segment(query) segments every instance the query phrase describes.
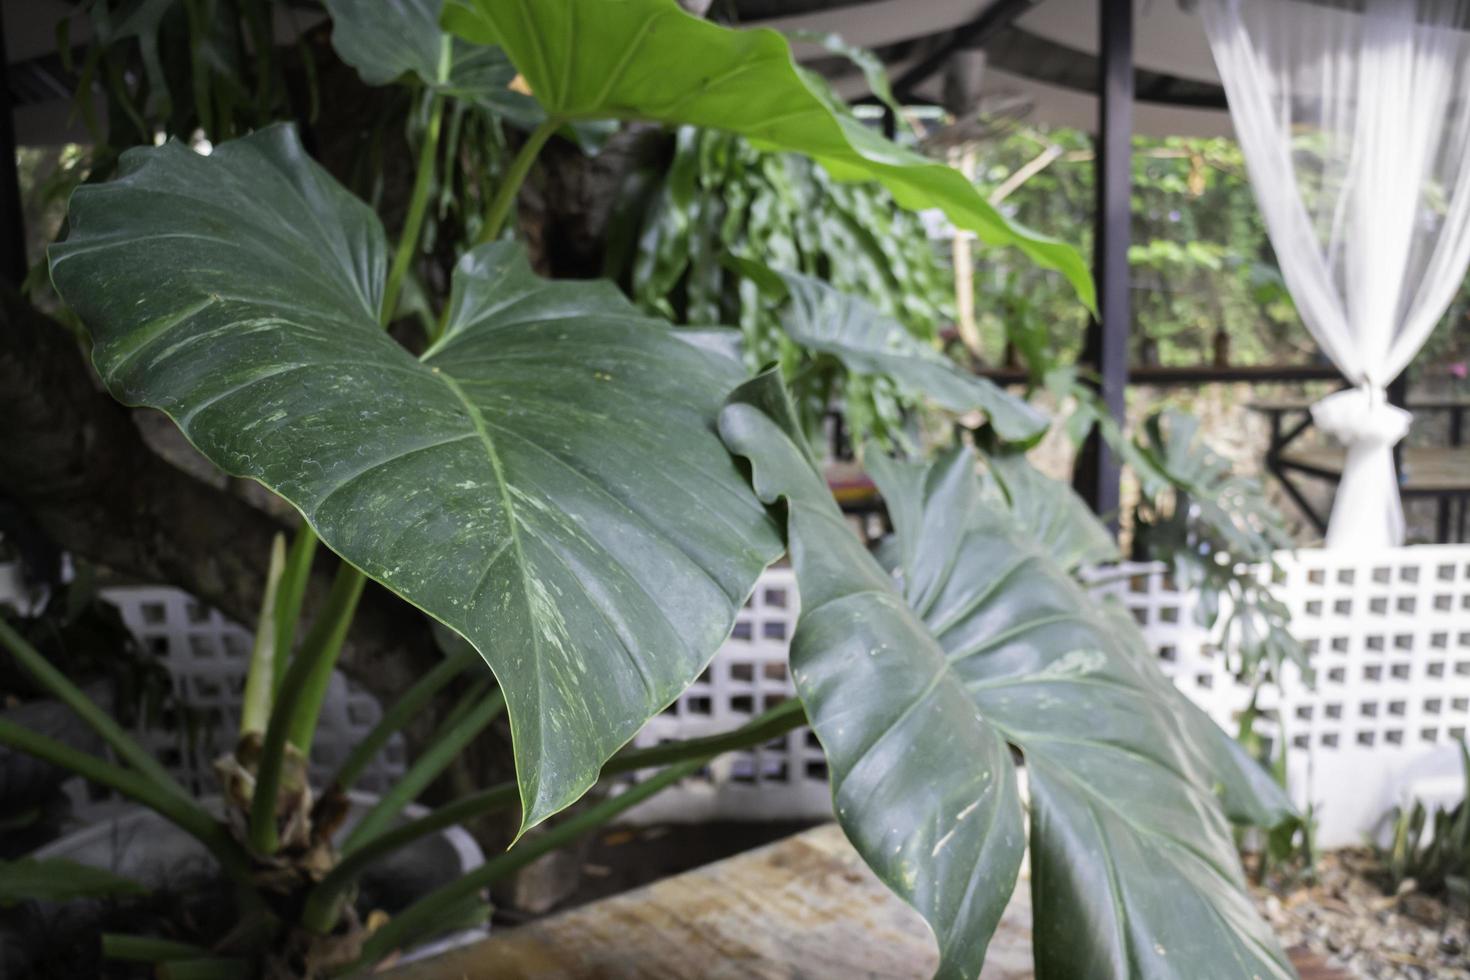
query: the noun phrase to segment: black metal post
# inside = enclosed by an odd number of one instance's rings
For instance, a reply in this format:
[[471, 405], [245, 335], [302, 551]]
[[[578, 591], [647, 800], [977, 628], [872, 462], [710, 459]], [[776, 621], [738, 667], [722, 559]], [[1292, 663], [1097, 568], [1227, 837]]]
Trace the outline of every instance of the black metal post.
[[5, 74], [0, 76], [0, 281], [13, 288], [19, 287], [24, 280], [28, 270], [17, 161], [12, 104], [8, 74], [8, 52], [6, 48], [3, 15], [0, 15], [0, 55], [4, 56]]
[[[1099, 63], [1099, 115], [1095, 162], [1096, 194], [1094, 244], [1094, 273], [1097, 285], [1099, 318], [1090, 325], [1084, 358], [1100, 377], [1099, 392], [1109, 414], [1121, 425], [1125, 419], [1125, 391], [1128, 381], [1128, 343], [1131, 319], [1128, 256], [1131, 215], [1131, 148], [1134, 84], [1132, 0], [1100, 0]], [[1120, 499], [1120, 467], [1112, 451], [1095, 433], [1079, 454], [1073, 481], [1097, 514], [1106, 516], [1116, 529]]]

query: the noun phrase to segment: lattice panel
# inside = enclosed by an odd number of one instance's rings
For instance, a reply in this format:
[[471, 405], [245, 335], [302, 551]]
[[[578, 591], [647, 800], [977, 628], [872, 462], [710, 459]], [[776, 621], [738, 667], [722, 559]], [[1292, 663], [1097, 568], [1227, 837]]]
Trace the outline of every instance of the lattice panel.
[[[1306, 551], [1281, 556], [1283, 575], [1272, 591], [1293, 613], [1293, 630], [1308, 648], [1318, 672], [1317, 687], [1309, 690], [1293, 668], [1260, 698], [1269, 735], [1286, 740], [1293, 795], [1314, 802], [1323, 846], [1358, 843], [1393, 804], [1458, 772], [1457, 744], [1470, 730], [1470, 545], [1445, 545], [1367, 552]], [[727, 641], [703, 675], [634, 739], [639, 746], [729, 731], [795, 694], [787, 670], [788, 650], [800, 605], [791, 569], [774, 567], [763, 575]], [[825, 760], [812, 734], [803, 728], [750, 752], [726, 754], [699, 776], [633, 811], [641, 819], [770, 818], [822, 817], [831, 813]], [[1232, 677], [1233, 651], [1217, 649], [1211, 632], [1195, 623], [1196, 597], [1175, 588], [1163, 566], [1130, 564], [1092, 571], [1091, 588], [1121, 601], [1137, 620], [1165, 673], [1221, 726], [1233, 731], [1250, 691]], [[166, 659], [185, 698], [231, 730], [237, 717], [250, 634], [170, 588], [109, 589], [131, 628]], [[312, 759], [316, 774], [324, 776], [380, 714], [375, 702], [336, 676]], [[198, 790], [212, 791], [210, 764], [218, 745], [181, 754], [171, 738], [148, 736], [173, 770]], [[404, 770], [403, 747], [396, 739], [368, 775], [364, 789], [379, 791]]]
[[[1307, 648], [1317, 674], [1315, 689], [1307, 687], [1296, 669], [1288, 669], [1279, 689], [1265, 688], [1260, 701], [1272, 736], [1286, 739], [1291, 787], [1300, 804], [1316, 804], [1320, 841], [1327, 846], [1353, 844], [1377, 830], [1381, 815], [1446, 769], [1458, 767], [1456, 747], [1470, 729], [1470, 546], [1446, 545], [1358, 552], [1311, 550], [1279, 556], [1284, 575], [1272, 591], [1292, 612], [1292, 631]], [[1163, 566], [1135, 565], [1100, 572], [1100, 587], [1130, 608], [1175, 684], [1223, 726], [1232, 731], [1249, 698], [1249, 690], [1232, 679], [1226, 659], [1194, 620], [1194, 597], [1175, 591]]]
[[1295, 631], [1314, 653], [1319, 693], [1314, 697], [1299, 689], [1290, 690], [1285, 721], [1293, 748], [1381, 748], [1406, 750], [1464, 739], [1470, 719], [1470, 552], [1463, 548], [1424, 548], [1347, 563], [1330, 563], [1313, 555], [1287, 571]]
[[[146, 648], [158, 655], [173, 677], [174, 689], [199, 718], [199, 733], [192, 741], [169, 731], [141, 730], [133, 732], [181, 783], [199, 796], [218, 793], [212, 760], [227, 749], [238, 725], [246, 669], [252, 643], [252, 633], [175, 588], [154, 586], [104, 588], [102, 596], [117, 607], [125, 624]], [[312, 776], [318, 780], [328, 779], [353, 746], [382, 716], [376, 699], [334, 671], [312, 749]], [[405, 751], [402, 738], [395, 735], [361, 777], [356, 789], [378, 794], [388, 789], [405, 770]], [[13, 566], [0, 565], [0, 601], [26, 610], [33, 607], [31, 597], [25, 594]], [[96, 790], [80, 786], [71, 794], [84, 821], [90, 808], [104, 806], [108, 798]]]
[[[252, 644], [252, 633], [182, 592], [170, 587], [120, 587], [102, 590], [103, 597], [116, 606], [126, 624], [145, 646], [161, 657], [173, 675], [175, 689], [187, 705], [204, 716], [206, 736], [181, 750], [178, 737], [166, 732], [142, 732], [140, 736], [190, 789], [199, 795], [217, 792], [212, 760], [230, 747], [227, 742], [237, 730], [247, 664]], [[328, 779], [353, 746], [382, 716], [377, 700], [334, 671], [312, 748], [311, 770], [314, 780]], [[357, 788], [368, 792], [381, 793], [405, 770], [405, 753], [401, 737], [395, 736], [364, 774]]]
[[[764, 573], [748, 602], [738, 615], [730, 637], [701, 677], [663, 713], [651, 720], [634, 740], [639, 747], [727, 732], [795, 695], [788, 669], [789, 645], [800, 607], [792, 569], [778, 566]], [[727, 753], [703, 772], [631, 811], [632, 820], [698, 820], [716, 817], [751, 819], [826, 817], [831, 811], [825, 758], [813, 734], [805, 727], [749, 752]]]

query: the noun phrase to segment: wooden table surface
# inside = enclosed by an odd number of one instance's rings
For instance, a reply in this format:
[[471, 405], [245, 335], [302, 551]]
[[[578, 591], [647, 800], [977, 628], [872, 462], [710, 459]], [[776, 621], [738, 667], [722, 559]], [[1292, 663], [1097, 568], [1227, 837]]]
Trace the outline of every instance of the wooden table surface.
[[[1470, 446], [1460, 447], [1407, 447], [1402, 450], [1402, 459], [1405, 475], [1403, 489], [1410, 492], [1470, 493]], [[1281, 453], [1281, 461], [1286, 464], [1306, 467], [1340, 478], [1346, 453], [1341, 448], [1325, 448], [1291, 449]]]
[[[741, 980], [918, 980], [931, 977], [939, 959], [925, 922], [875, 878], [832, 823], [777, 843], [537, 922], [496, 933], [489, 940], [391, 971], [390, 980]], [[981, 980], [1032, 980], [1030, 889], [1023, 884], [1008, 907], [990, 947]], [[1310, 957], [1292, 956], [1304, 980], [1334, 980], [1345, 975], [1324, 969]]]
[[[1279, 399], [1254, 399], [1246, 403], [1248, 408], [1264, 413], [1281, 412], [1308, 412], [1321, 398], [1281, 398]], [[1470, 397], [1446, 397], [1411, 400], [1406, 407], [1410, 411], [1450, 411], [1470, 409]]]

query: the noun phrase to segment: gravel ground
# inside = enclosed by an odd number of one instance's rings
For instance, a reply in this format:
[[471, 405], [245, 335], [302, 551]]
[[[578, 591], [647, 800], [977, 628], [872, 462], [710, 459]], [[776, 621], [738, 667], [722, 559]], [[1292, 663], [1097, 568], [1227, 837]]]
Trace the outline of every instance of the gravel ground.
[[1446, 903], [1405, 887], [1398, 896], [1385, 896], [1379, 881], [1379, 865], [1368, 851], [1345, 850], [1325, 854], [1319, 862], [1315, 883], [1253, 888], [1257, 903], [1287, 947], [1304, 946], [1353, 976], [1381, 980], [1470, 980], [1470, 916], [1463, 904]]

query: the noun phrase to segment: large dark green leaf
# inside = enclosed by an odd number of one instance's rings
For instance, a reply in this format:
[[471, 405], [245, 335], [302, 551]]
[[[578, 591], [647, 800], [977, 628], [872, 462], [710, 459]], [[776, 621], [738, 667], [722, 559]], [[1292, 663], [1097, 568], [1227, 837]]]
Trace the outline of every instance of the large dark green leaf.
[[[1004, 503], [1019, 532], [1036, 544], [1060, 567], [1073, 573], [1090, 564], [1117, 560], [1118, 550], [1108, 531], [1070, 486], [1039, 473], [1019, 454], [985, 455], [987, 470], [1004, 494]], [[1194, 747], [1203, 754], [1207, 771], [1218, 783], [1221, 802], [1232, 821], [1245, 825], [1271, 828], [1296, 819], [1291, 805], [1267, 769], [1249, 757], [1239, 742], [1211, 721], [1194, 703], [1169, 686], [1165, 691], [1192, 737]], [[922, 534], [924, 498], [918, 475], [899, 482], [889, 475], [885, 483], [899, 502], [889, 501], [890, 514], [904, 515], [905, 525], [895, 516], [898, 537], [918, 540]], [[1144, 642], [1126, 610], [1106, 603], [1101, 609], [1116, 621], [1118, 629], [1138, 645]], [[924, 468], [913, 468], [921, 476]]]
[[343, 60], [357, 69], [364, 81], [371, 85], [386, 85], [407, 74], [415, 75], [423, 84], [436, 85], [447, 83], [453, 64], [439, 20], [444, 0], [324, 0], [332, 21], [332, 44]]
[[[979, 710], [1025, 757], [1031, 798], [1033, 901], [1038, 975], [1045, 977], [1085, 976], [1223, 978], [1291, 975], [1273, 939], [1245, 893], [1230, 829], [1215, 788], [1227, 788], [1226, 809], [1273, 824], [1290, 813], [1263, 771], [1225, 746], [1229, 738], [1188, 703], [1159, 672], [1127, 612], [1089, 597], [1055, 559], [1051, 541], [1027, 534], [1011, 516], [982, 499], [970, 452], [956, 451], [925, 471], [920, 539], [903, 568], [907, 597], [940, 642]], [[893, 483], [880, 465], [872, 470], [885, 494], [903, 492], [915, 482]]]
[[991, 454], [986, 457], [989, 470], [1005, 494], [1010, 512], [1027, 535], [1043, 545], [1051, 557], [1066, 570], [1073, 571], [1085, 565], [1116, 560], [1120, 557], [1117, 545], [1109, 532], [1072, 487], [1042, 474], [1018, 454]]
[[535, 278], [518, 248], [483, 246], [466, 255], [456, 270], [447, 330], [421, 360], [405, 352], [378, 325], [385, 275], [385, 237], [376, 217], [306, 157], [292, 128], [274, 127], [200, 157], [178, 144], [128, 152], [117, 181], [81, 188], [71, 202], [69, 239], [52, 249], [52, 280], [92, 333], [97, 370], [118, 399], [163, 409], [201, 451], [227, 472], [255, 478], [294, 504], [335, 552], [467, 637], [492, 666], [506, 694], [527, 827], [574, 800], [593, 783], [603, 762], [698, 675], [721, 643], [761, 569], [781, 550], [778, 537], [712, 429], [721, 398], [742, 377], [739, 365], [684, 342], [662, 324], [641, 316], [607, 283], [554, 283]]
[[[1039, 411], [985, 379], [967, 372], [932, 347], [910, 334], [900, 322], [881, 313], [865, 300], [840, 291], [820, 279], [788, 272], [760, 277], [764, 289], [771, 289], [777, 276], [787, 301], [780, 314], [783, 328], [800, 346], [835, 356], [852, 372], [887, 377], [916, 397], [926, 397], [945, 408], [960, 413], [978, 410], [985, 412], [998, 435], [1011, 442], [1032, 442], [1046, 430], [1047, 420]], [[742, 270], [753, 271], [753, 263], [740, 262]]]
[[819, 86], [796, 67], [786, 38], [771, 30], [732, 30], [686, 14], [674, 0], [447, 0], [444, 17], [445, 27], [473, 41], [503, 46], [549, 115], [560, 119], [633, 118], [727, 130], [742, 134], [763, 148], [797, 152], [812, 157], [839, 179], [881, 181], [904, 208], [940, 208], [957, 227], [974, 232], [991, 244], [1016, 246], [1040, 265], [1062, 271], [1087, 305], [1093, 304], [1093, 285], [1085, 262], [1072, 247], [1010, 223], [957, 170], [900, 147], [833, 107]]
[[844, 831], [880, 878], [926, 917], [940, 944], [943, 977], [975, 977], [983, 964], [986, 946], [1014, 887], [1024, 848], [1021, 809], [1009, 750], [995, 729], [976, 711], [959, 674], [844, 521], [800, 435], [787, 395], [772, 372], [738, 388], [721, 417], [720, 429], [732, 451], [751, 459], [756, 490], [767, 502], [786, 501], [790, 553], [802, 593], [802, 612], [791, 650], [791, 673], [830, 764], [835, 809]]
[[[1028, 773], [1037, 967], [1042, 978], [1104, 977], [1225, 978], [1290, 976], [1290, 969], [1247, 897], [1217, 786], [1224, 786], [1229, 811], [1274, 822], [1287, 812], [1265, 778], [1252, 775], [1250, 761], [1225, 749], [1224, 734], [1188, 706], [1157, 669], [1125, 611], [1092, 600], [1054, 559], [1048, 542], [1032, 538], [982, 489], [969, 451], [954, 451], [930, 467], [873, 458], [867, 462], [894, 514], [907, 615], [890, 585], [851, 541], [804, 459], [769, 374], [737, 390], [720, 421], [731, 450], [750, 458], [757, 491], [768, 502], [786, 498], [790, 547], [803, 595], [803, 614], [793, 642], [793, 675], [813, 726], [832, 758], [839, 817], [870, 861], [875, 840], [914, 864], [896, 890], [955, 874], [936, 838], [953, 828], [943, 818], [955, 804], [993, 810], [994, 781], [1013, 779], [1008, 758], [979, 750], [976, 731], [1003, 738], [1023, 752]], [[994, 870], [1014, 857], [1003, 849], [969, 865], [975, 876], [968, 891], [940, 890], [950, 904], [937, 906], [953, 918], [962, 895], [967, 914], [1007, 897], [1004, 877]], [[920, 906], [942, 939], [945, 973], [974, 975], [989, 934], [978, 915], [958, 939], [946, 933], [933, 907]], [[856, 756], [866, 777], [850, 795], [848, 745], [876, 747]], [[944, 807], [914, 806], [954, 787], [964, 785], [970, 798], [944, 796]], [[978, 846], [962, 826], [950, 845]], [[949, 753], [958, 745], [974, 762], [960, 767]], [[916, 797], [880, 792], [895, 784]]]
[[445, 34], [439, 23], [444, 0], [324, 0], [332, 19], [332, 42], [339, 55], [371, 85], [385, 85], [407, 75], [439, 91], [489, 109], [526, 128], [535, 127], [545, 116], [534, 99], [510, 87], [518, 72], [500, 48], [464, 43]]

